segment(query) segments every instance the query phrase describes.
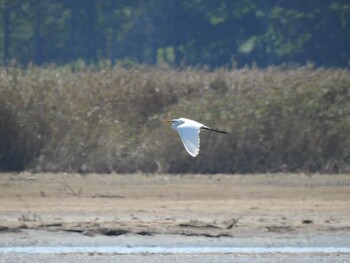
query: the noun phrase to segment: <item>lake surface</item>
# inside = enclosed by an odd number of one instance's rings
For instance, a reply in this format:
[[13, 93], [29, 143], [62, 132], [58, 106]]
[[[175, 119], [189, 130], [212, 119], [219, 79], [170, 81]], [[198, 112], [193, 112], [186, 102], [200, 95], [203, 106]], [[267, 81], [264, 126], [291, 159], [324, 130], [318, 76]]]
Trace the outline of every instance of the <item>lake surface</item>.
[[101, 246], [97, 247], [81, 246], [28, 246], [24, 247], [0, 247], [0, 254], [11, 253], [43, 254], [56, 254], [79, 253], [92, 253], [115, 254], [215, 254], [268, 254], [272, 253], [295, 254], [322, 254], [341, 253], [350, 254], [350, 247], [293, 247], [289, 246], [283, 247], [211, 247], [171, 247], [153, 246], [149, 247], [145, 246], [132, 247], [110, 246]]

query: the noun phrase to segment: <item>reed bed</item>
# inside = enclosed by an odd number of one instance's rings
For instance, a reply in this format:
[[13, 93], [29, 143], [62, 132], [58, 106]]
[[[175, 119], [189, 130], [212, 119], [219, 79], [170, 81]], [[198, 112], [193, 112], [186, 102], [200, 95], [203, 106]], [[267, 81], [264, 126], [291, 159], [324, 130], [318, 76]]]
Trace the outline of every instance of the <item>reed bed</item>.
[[[129, 69], [118, 67], [83, 68], [73, 71], [67, 68], [51, 67], [30, 67], [26, 69], [10, 67], [0, 69], [0, 169], [10, 171], [22, 170], [64, 172], [109, 172], [128, 173], [132, 172], [207, 173], [302, 172], [350, 172], [350, 71], [346, 69], [334, 69], [316, 68], [310, 66], [283, 68], [279, 67], [231, 69], [223, 68], [212, 71], [195, 68], [176, 69], [164, 66], [156, 67], [139, 66]], [[228, 136], [201, 132], [201, 151], [199, 157], [194, 159], [185, 152], [179, 138], [168, 125], [164, 125], [160, 120], [178, 117], [192, 118], [207, 125], [230, 131]]]

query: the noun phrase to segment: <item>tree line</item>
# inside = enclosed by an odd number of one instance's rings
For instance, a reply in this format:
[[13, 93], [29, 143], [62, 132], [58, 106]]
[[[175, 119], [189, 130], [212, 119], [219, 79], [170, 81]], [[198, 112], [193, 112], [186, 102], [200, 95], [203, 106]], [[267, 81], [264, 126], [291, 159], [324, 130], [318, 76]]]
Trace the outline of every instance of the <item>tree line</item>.
[[0, 0], [0, 11], [2, 18], [0, 22], [0, 43], [2, 64], [15, 63], [25, 66], [29, 64], [41, 65], [46, 64], [62, 65], [80, 62], [86, 64], [93, 64], [103, 61], [108, 61], [113, 64], [120, 63], [127, 66], [140, 63], [152, 65], [165, 63], [176, 66], [187, 65], [206, 65], [210, 67], [256, 65], [262, 68], [271, 65], [313, 63], [318, 66], [348, 67], [350, 58], [350, 2], [346, 0], [322, 0], [318, 1], [306, 0], [272, 0], [268, 1], [252, 0], [233, 1], [229, 0], [152, 0], [148, 1], [125, 0]]

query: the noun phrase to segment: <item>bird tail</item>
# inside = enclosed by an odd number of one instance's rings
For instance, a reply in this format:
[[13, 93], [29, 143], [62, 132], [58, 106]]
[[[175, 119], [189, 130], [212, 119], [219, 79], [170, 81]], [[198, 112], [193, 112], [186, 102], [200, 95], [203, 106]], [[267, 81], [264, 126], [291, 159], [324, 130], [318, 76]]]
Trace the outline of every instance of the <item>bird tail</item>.
[[219, 133], [226, 134], [230, 134], [228, 132], [220, 130], [210, 128], [206, 126], [200, 128], [203, 129]]

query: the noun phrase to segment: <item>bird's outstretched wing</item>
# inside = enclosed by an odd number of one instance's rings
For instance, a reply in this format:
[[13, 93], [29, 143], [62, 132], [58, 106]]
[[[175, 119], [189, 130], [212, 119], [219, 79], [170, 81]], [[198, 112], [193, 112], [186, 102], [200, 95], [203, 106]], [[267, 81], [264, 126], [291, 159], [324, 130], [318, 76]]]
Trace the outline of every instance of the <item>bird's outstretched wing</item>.
[[186, 150], [191, 156], [195, 157], [198, 155], [199, 151], [200, 143], [199, 132], [200, 130], [192, 127], [188, 127], [184, 125], [181, 125], [177, 127], [177, 129], [183, 144]]

